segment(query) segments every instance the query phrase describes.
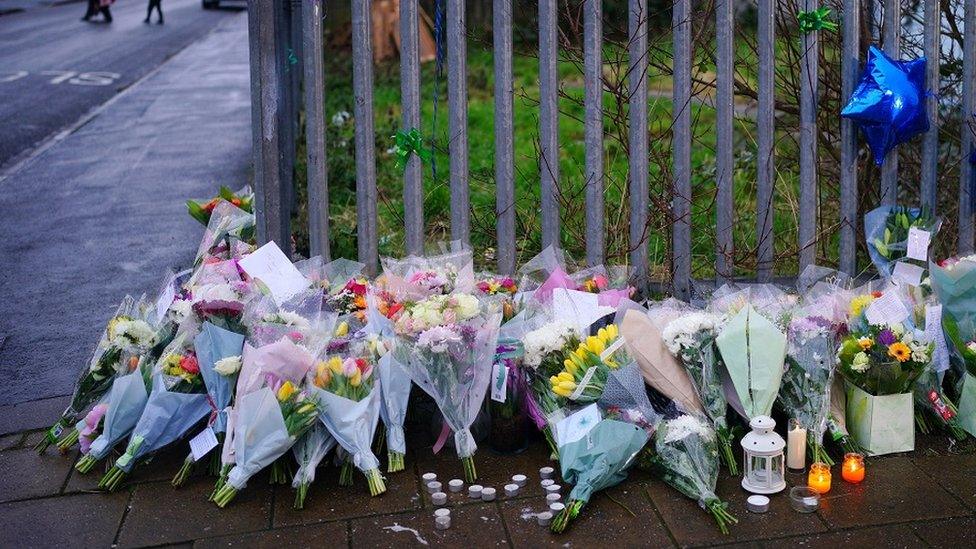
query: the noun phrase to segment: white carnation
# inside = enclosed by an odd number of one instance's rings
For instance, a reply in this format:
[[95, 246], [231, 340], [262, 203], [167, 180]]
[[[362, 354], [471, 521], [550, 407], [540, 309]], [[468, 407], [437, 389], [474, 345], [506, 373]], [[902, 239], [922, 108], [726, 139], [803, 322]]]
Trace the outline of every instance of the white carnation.
[[226, 376], [230, 376], [239, 371], [242, 365], [242, 358], [239, 356], [231, 356], [218, 360], [214, 365], [214, 370], [219, 374]]
[[562, 320], [558, 320], [528, 333], [523, 336], [524, 357], [523, 364], [534, 368], [539, 366], [544, 358], [549, 354], [563, 349], [572, 338], [579, 337], [577, 330], [573, 323]]
[[703, 312], [692, 312], [672, 320], [663, 330], [662, 337], [671, 354], [678, 355], [683, 349], [695, 346], [697, 342], [697, 334], [702, 331], [717, 332], [722, 322], [722, 317], [713, 313]]
[[693, 434], [697, 435], [704, 439], [712, 439], [715, 433], [703, 422], [693, 415], [686, 414], [666, 422], [666, 426], [665, 443], [671, 443], [685, 438]]

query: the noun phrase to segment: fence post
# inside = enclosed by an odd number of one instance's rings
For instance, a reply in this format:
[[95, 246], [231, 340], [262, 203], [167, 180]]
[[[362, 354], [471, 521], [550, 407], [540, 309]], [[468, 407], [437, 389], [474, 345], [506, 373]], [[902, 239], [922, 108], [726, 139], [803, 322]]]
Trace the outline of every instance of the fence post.
[[[858, 157], [857, 131], [852, 120], [841, 117], [840, 205], [841, 219], [840, 229], [839, 266], [841, 271], [853, 276], [856, 270], [856, 230], [858, 223], [857, 167]], [[860, 27], [860, 0], [844, 0], [844, 12], [842, 56], [842, 99], [846, 101], [854, 91], [858, 78], [859, 71]]]
[[494, 160], [496, 189], [497, 245], [497, 263], [499, 272], [503, 274], [512, 274], [515, 269], [516, 256], [515, 251], [515, 227], [514, 148], [513, 107], [514, 91], [512, 57], [513, 53], [512, 20], [512, 0], [493, 0], [494, 82], [494, 107], [495, 156]]
[[288, 216], [282, 211], [281, 194], [281, 162], [279, 145], [280, 89], [276, 33], [276, 3], [251, 0], [248, 7], [248, 31], [252, 110], [252, 135], [254, 168], [255, 212], [258, 243], [262, 244], [272, 241], [282, 245], [290, 229]]
[[310, 255], [321, 255], [325, 261], [330, 261], [328, 178], [327, 168], [324, 95], [323, 6], [323, 0], [306, 0], [303, 5], [303, 63], [305, 86], [304, 104], [306, 113], [307, 182], [308, 204], [309, 241]]
[[[420, 76], [418, 0], [400, 0], [400, 24], [401, 46], [400, 61], [402, 116], [401, 126], [403, 130], [421, 129], [420, 110]], [[424, 251], [424, 230], [422, 166], [420, 158], [413, 154], [408, 158], [404, 174], [404, 186], [403, 191], [406, 250], [409, 255], [422, 255]]]
[[672, 196], [673, 232], [672, 268], [673, 292], [677, 298], [687, 300], [690, 296], [691, 262], [691, 163], [690, 156], [691, 134], [691, 43], [690, 0], [675, 0], [673, 7], [673, 38], [674, 44], [673, 65], [672, 130], [673, 180]]
[[648, 142], [648, 86], [647, 82], [648, 62], [648, 40], [647, 31], [648, 23], [647, 0], [629, 0], [629, 89], [630, 97], [629, 120], [629, 182], [630, 204], [630, 261], [633, 272], [633, 280], [639, 289], [646, 290], [648, 279], [648, 181], [649, 177]]
[[976, 0], [965, 0], [965, 17], [963, 47], [963, 102], [961, 110], [964, 117], [961, 126], [961, 164], [959, 190], [959, 203], [958, 254], [972, 253], [974, 244], [973, 211], [973, 197], [972, 193], [976, 172], [973, 165], [973, 128], [972, 123], [976, 106], [976, 89], [974, 89], [976, 76]]
[[[798, 230], [799, 258], [799, 273], [816, 262], [816, 226], [818, 217], [819, 201], [817, 192], [818, 186], [817, 130], [818, 90], [818, 58], [819, 50], [818, 31], [814, 30], [802, 35], [800, 110], [800, 193]], [[820, 3], [816, 0], [803, 0], [802, 9], [807, 12], [817, 9]]]
[[[293, 174], [295, 149], [295, 136], [296, 116], [294, 71], [291, 62], [294, 57], [294, 51], [292, 47], [292, 5], [290, 0], [272, 0], [275, 7], [276, 35], [279, 70], [278, 74], [281, 91], [279, 97], [281, 104], [279, 123], [279, 146], [281, 150], [280, 170], [281, 174], [281, 202], [284, 216], [290, 218], [295, 203]], [[279, 246], [289, 254], [291, 249], [290, 234], [286, 242], [278, 242]]]
[[[901, 11], [900, 0], [886, 0], [884, 4], [883, 25], [883, 43], [885, 53], [897, 60], [901, 54], [900, 41]], [[886, 155], [881, 168], [881, 204], [896, 204], [898, 200], [898, 161], [899, 151], [897, 147]]]
[[716, 259], [715, 266], [717, 278], [728, 281], [734, 276], [733, 265], [734, 242], [733, 231], [734, 217], [733, 170], [733, 118], [734, 114], [733, 73], [734, 59], [733, 36], [733, 11], [734, 0], [720, 0], [716, 7], [716, 204]]
[[925, 0], [923, 53], [926, 59], [926, 88], [934, 93], [925, 98], [926, 110], [930, 124], [930, 128], [923, 138], [922, 163], [921, 202], [935, 212], [937, 204], [938, 152], [939, 123], [938, 110], [938, 95], [940, 87], [939, 67], [940, 63], [940, 30], [941, 14], [939, 0]]
[[371, 0], [352, 0], [352, 25], [355, 138], [357, 221], [357, 241], [359, 261], [366, 265], [367, 274], [372, 275], [376, 273], [378, 261], [375, 146], [373, 103], [373, 68], [371, 22]]
[[603, 263], [605, 243], [604, 232], [604, 183], [603, 138], [602, 21], [602, 0], [586, 0], [583, 13], [584, 27], [583, 32], [585, 125], [584, 129], [586, 188], [585, 214], [586, 222], [586, 253], [588, 265], [593, 266]]
[[450, 169], [451, 235], [452, 240], [459, 240], [466, 244], [470, 243], [470, 226], [468, 177], [469, 171], [468, 154], [467, 112], [468, 106], [467, 85], [465, 3], [461, 1], [448, 1], [446, 10], [447, 24], [447, 85], [448, 89]]
[[776, 4], [775, 0], [758, 0], [758, 45], [759, 53], [757, 132], [757, 157], [758, 161], [757, 184], [757, 277], [760, 282], [767, 282], [771, 279], [773, 270], [774, 242], [773, 226], [774, 220], [773, 204], [774, 196], [774, 153], [775, 131], [774, 123], [775, 107], [775, 36], [774, 25]]
[[559, 166], [558, 123], [558, 57], [557, 0], [539, 0], [539, 86], [540, 90], [539, 121], [540, 145], [539, 150], [540, 187], [542, 218], [542, 248], [560, 244]]

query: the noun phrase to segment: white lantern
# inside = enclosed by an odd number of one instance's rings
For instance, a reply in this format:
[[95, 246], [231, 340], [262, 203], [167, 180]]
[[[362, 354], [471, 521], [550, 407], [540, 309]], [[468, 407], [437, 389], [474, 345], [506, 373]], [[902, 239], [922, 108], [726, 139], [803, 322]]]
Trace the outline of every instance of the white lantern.
[[775, 422], [770, 416], [757, 416], [750, 421], [751, 432], [745, 435], [741, 442], [744, 452], [744, 474], [741, 484], [744, 489], [752, 493], [761, 494], [772, 494], [782, 491], [786, 485], [784, 476], [785, 466], [784, 448], [786, 444], [782, 437], [774, 432]]

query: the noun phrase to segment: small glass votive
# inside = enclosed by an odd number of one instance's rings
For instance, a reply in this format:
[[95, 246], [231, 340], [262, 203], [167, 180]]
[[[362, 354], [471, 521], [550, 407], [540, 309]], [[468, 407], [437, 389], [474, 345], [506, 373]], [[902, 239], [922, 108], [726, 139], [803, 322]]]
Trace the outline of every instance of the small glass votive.
[[857, 484], [863, 481], [865, 477], [865, 470], [864, 457], [861, 453], [845, 453], [842, 468], [842, 478], [846, 481], [853, 484]]
[[831, 487], [831, 472], [829, 466], [821, 462], [816, 462], [811, 465], [809, 470], [807, 486], [812, 490], [822, 494], [829, 492]]
[[463, 488], [464, 484], [463, 480], [459, 479], [451, 479], [448, 484], [450, 492], [456, 493], [460, 492]]
[[800, 513], [813, 513], [819, 508], [820, 494], [808, 487], [800, 486], [794, 486], [790, 492], [790, 502], [794, 510]]
[[439, 491], [431, 494], [432, 503], [435, 505], [445, 505], [447, 501], [447, 494], [443, 492]]

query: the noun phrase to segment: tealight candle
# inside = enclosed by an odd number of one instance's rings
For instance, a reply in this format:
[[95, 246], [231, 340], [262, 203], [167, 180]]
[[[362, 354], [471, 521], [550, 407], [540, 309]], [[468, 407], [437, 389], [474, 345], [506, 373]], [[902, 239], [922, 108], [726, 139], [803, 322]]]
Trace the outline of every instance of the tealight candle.
[[451, 492], [456, 493], [460, 492], [463, 488], [464, 482], [460, 479], [453, 479], [449, 481], [448, 485]]
[[540, 482], [540, 484], [544, 489], [550, 486], [555, 484], [555, 481], [551, 479], [545, 479]]
[[476, 485], [470, 485], [468, 489], [468, 495], [470, 499], [481, 499], [483, 487], [480, 485], [474, 484]]
[[447, 500], [447, 494], [443, 492], [438, 491], [431, 494], [431, 498], [434, 505], [442, 505], [446, 504]]
[[797, 419], [790, 420], [790, 429], [788, 430], [787, 445], [787, 453], [786, 464], [788, 468], [796, 470], [802, 470], [805, 466], [805, 458], [807, 433], [806, 429], [802, 427]]
[[442, 483], [436, 481], [432, 481], [427, 483], [428, 492], [432, 494], [437, 492], [441, 492], [442, 487]]
[[549, 504], [550, 513], [551, 511], [555, 515], [559, 513], [565, 509], [565, 505], [560, 502], [554, 502]]
[[549, 493], [546, 497], [547, 503], [550, 504], [558, 502], [560, 502], [561, 498], [561, 494], [557, 493]]
[[546, 466], [539, 469], [541, 478], [546, 479], [552, 479], [554, 472], [554, 468]]
[[537, 522], [540, 526], [548, 526], [553, 518], [553, 513], [546, 511], [541, 513], [536, 514]]
[[436, 519], [436, 517], [450, 516], [451, 512], [451, 510], [447, 508], [439, 508], [434, 511], [434, 515]]
[[486, 501], [486, 502], [495, 500], [496, 492], [495, 488], [490, 487], [486, 487], [482, 489], [482, 501]]
[[435, 525], [436, 529], [441, 530], [445, 530], [450, 528], [451, 522], [451, 518], [448, 514], [447, 516], [440, 516], [435, 518]]
[[512, 481], [521, 488], [525, 486], [527, 482], [527, 478], [526, 475], [521, 474], [517, 474], [512, 476]]
[[831, 485], [831, 473], [829, 467], [825, 464], [821, 462], [811, 464], [808, 476], [808, 487], [812, 490], [820, 494], [829, 492]]
[[429, 483], [434, 481], [437, 480], [437, 475], [434, 473], [430, 472], [422, 474], [422, 479], [425, 485], [429, 484]]
[[855, 453], [847, 453], [845, 455], [842, 467], [842, 478], [847, 482], [855, 484], [862, 482], [865, 476], [865, 467], [863, 454]]
[[512, 483], [513, 484], [507, 484], [504, 488], [506, 497], [512, 497], [518, 494], [519, 486], [520, 485]]
[[556, 493], [560, 492], [561, 488], [561, 486], [557, 484], [551, 484], [546, 486], [545, 487], [545, 491], [548, 493]]

